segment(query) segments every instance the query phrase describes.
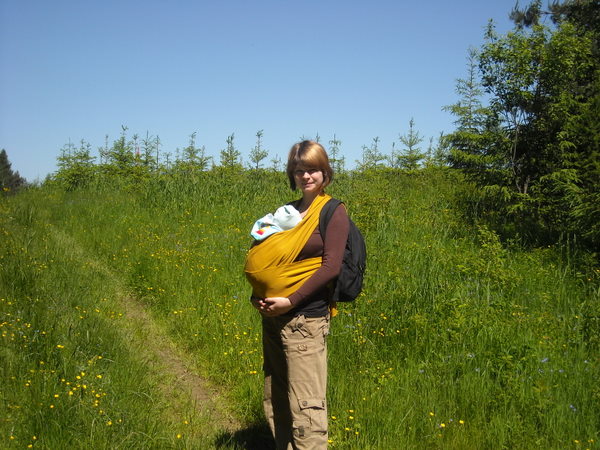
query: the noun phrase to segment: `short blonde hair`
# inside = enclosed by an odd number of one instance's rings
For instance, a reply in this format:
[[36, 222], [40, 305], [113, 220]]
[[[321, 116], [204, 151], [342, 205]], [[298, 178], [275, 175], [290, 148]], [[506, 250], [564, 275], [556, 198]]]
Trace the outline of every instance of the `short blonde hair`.
[[323, 187], [328, 186], [333, 179], [333, 170], [330, 165], [328, 156], [323, 146], [317, 142], [308, 140], [304, 140], [293, 145], [288, 156], [287, 173], [291, 189], [296, 190], [297, 188], [294, 175], [294, 171], [300, 166], [308, 168], [321, 170], [324, 180]]

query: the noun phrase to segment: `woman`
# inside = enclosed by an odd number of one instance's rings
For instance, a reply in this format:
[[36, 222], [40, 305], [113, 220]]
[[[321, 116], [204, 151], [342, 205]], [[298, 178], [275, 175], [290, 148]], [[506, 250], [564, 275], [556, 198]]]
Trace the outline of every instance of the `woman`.
[[337, 206], [323, 237], [319, 231], [319, 215], [322, 208], [331, 197], [323, 192], [332, 180], [333, 174], [325, 149], [317, 142], [303, 141], [291, 147], [288, 158], [287, 173], [292, 190], [300, 189], [303, 197], [291, 204], [300, 212], [302, 219], [294, 228], [274, 234], [253, 246], [248, 255], [245, 272], [253, 288], [252, 303], [262, 316], [265, 384], [264, 389], [264, 410], [278, 449], [322, 449], [327, 447], [327, 408], [326, 404], [327, 358], [326, 338], [329, 328], [329, 284], [339, 275], [349, 228], [349, 221], [345, 208]]

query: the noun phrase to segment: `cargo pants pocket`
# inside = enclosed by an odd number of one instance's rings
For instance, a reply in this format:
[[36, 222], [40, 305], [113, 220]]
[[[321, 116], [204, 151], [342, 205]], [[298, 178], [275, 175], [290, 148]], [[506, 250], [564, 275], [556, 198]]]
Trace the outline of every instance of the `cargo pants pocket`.
[[327, 414], [326, 403], [324, 399], [310, 398], [298, 399], [299, 406], [301, 413], [301, 417], [294, 421], [293, 426], [293, 432], [295, 437], [301, 439], [316, 434], [322, 434], [327, 433]]

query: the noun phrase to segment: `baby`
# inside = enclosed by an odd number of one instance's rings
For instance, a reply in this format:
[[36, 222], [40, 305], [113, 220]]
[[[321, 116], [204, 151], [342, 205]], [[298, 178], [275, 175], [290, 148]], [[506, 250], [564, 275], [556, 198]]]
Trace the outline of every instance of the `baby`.
[[299, 211], [290, 205], [285, 205], [278, 208], [274, 214], [269, 213], [255, 222], [250, 234], [256, 240], [262, 240], [271, 235], [278, 232], [288, 230], [294, 227], [302, 220]]

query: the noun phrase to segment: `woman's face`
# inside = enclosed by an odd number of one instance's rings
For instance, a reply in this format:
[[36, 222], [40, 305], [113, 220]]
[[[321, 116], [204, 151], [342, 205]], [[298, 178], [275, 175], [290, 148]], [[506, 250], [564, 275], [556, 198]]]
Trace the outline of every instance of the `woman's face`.
[[320, 193], [323, 187], [324, 180], [323, 173], [320, 169], [308, 168], [299, 165], [294, 171], [294, 175], [296, 186], [305, 194], [316, 194]]

